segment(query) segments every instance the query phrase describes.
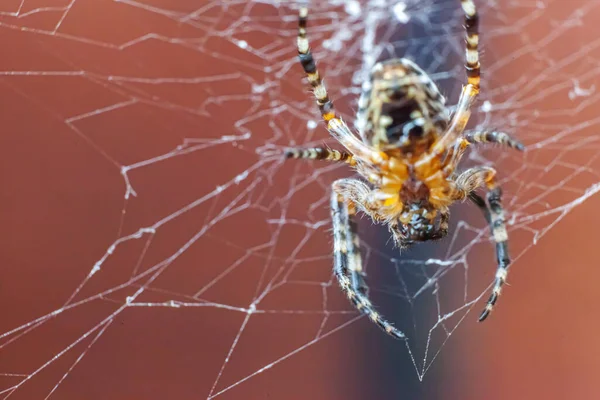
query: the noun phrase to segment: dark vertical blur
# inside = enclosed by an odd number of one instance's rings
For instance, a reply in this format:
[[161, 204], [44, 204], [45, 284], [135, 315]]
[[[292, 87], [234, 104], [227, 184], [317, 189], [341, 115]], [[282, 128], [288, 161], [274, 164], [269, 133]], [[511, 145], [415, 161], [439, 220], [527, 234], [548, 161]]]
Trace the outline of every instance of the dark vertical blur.
[[[378, 330], [372, 328], [368, 322], [362, 324], [360, 332], [364, 335], [364, 342], [369, 344], [363, 348], [365, 378], [362, 384], [361, 399], [376, 398], [435, 399], [440, 388], [427, 382], [440, 382], [445, 371], [436, 362], [430, 370], [431, 354], [424, 362], [429, 331], [438, 316], [431, 290], [426, 290], [424, 295], [415, 296], [416, 291], [425, 284], [420, 266], [378, 260], [370, 263], [369, 276], [373, 282], [396, 282], [391, 286], [394, 296], [377, 296], [377, 290], [373, 295], [379, 307], [395, 324], [403, 329], [408, 337], [410, 353], [405, 344], [382, 335]], [[409, 58], [424, 68], [429, 73], [452, 70], [453, 63], [462, 62], [459, 57], [450, 56], [440, 60], [439, 54], [443, 54], [446, 46], [452, 41], [447, 32], [460, 32], [462, 21], [451, 16], [462, 16], [455, 0], [442, 0], [426, 10], [412, 4], [407, 11], [410, 16], [419, 15], [423, 18], [414, 18], [406, 23], [389, 23], [391, 33], [379, 39], [390, 43], [389, 50], [380, 55], [380, 61], [393, 57]], [[444, 257], [444, 247], [436, 243], [418, 244], [402, 253], [390, 243], [389, 233], [384, 229], [373, 231], [388, 260], [424, 260]], [[455, 94], [458, 81], [442, 79], [437, 83], [444, 94]], [[421, 382], [418, 378], [427, 367], [426, 383]], [[396, 295], [407, 289], [409, 299]], [[434, 348], [441, 343], [435, 341], [429, 344]], [[410, 38], [419, 38], [411, 43]], [[433, 269], [428, 271], [433, 275]]]

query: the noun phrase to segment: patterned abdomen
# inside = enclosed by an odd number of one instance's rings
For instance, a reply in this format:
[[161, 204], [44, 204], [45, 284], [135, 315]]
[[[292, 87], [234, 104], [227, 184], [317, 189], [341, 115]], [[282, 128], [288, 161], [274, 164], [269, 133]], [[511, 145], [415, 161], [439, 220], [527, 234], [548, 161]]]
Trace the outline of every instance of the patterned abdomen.
[[415, 64], [411, 61], [406, 59], [392, 59], [376, 64], [373, 68], [369, 81], [363, 85], [363, 91], [360, 98], [357, 119], [357, 126], [364, 142], [372, 146], [385, 151], [399, 150], [403, 153], [411, 153], [417, 155], [425, 151], [448, 125], [448, 115], [445, 105], [445, 99], [441, 94], [433, 81]]

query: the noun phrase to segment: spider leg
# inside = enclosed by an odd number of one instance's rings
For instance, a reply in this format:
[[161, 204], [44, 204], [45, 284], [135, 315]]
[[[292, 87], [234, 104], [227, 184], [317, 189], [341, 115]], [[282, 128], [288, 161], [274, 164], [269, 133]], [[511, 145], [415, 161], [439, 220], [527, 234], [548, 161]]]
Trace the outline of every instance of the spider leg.
[[369, 104], [369, 99], [371, 95], [372, 89], [372, 85], [370, 81], [372, 78], [371, 76], [370, 79], [364, 82], [361, 87], [361, 93], [358, 102], [358, 106], [356, 114], [355, 125], [354, 123], [355, 128], [360, 134], [363, 141], [368, 142], [368, 139], [365, 135], [367, 124], [367, 115]]
[[469, 168], [456, 178], [456, 187], [452, 188], [456, 191], [449, 195], [455, 200], [464, 200], [472, 192], [478, 188], [485, 185], [491, 191], [495, 186], [495, 179], [496, 171], [492, 167], [482, 166]]
[[329, 98], [328, 94], [318, 70], [313, 56], [310, 50], [309, 43], [306, 33], [307, 20], [308, 16], [308, 9], [304, 7], [299, 9], [299, 26], [297, 42], [298, 56], [301, 64], [307, 76], [309, 82], [313, 89], [322, 117], [326, 123], [332, 119], [337, 117], [334, 110], [333, 103]]
[[362, 275], [362, 264], [358, 237], [354, 220], [355, 210], [357, 206], [365, 208], [358, 203], [368, 201], [360, 195], [364, 193], [364, 183], [349, 179], [337, 180], [332, 186], [331, 211], [333, 225], [334, 247], [334, 261], [333, 269], [335, 277], [353, 305], [362, 313], [368, 315], [369, 319], [380, 327], [384, 332], [397, 339], [406, 339], [405, 334], [396, 328], [375, 310], [367, 295], [368, 289]]
[[343, 121], [335, 112], [333, 104], [328, 95], [327, 91], [317, 68], [315, 60], [310, 50], [309, 42], [306, 29], [308, 14], [308, 8], [302, 7], [299, 11], [299, 28], [297, 42], [299, 60], [307, 76], [309, 82], [313, 89], [322, 118], [327, 124], [327, 128], [331, 135], [345, 147], [355, 156], [367, 160], [375, 164], [379, 164], [388, 157], [382, 152], [374, 151], [364, 144], [354, 135]]
[[465, 66], [468, 84], [473, 85], [478, 91], [480, 84], [480, 67], [478, 46], [479, 44], [479, 17], [474, 2], [471, 0], [461, 0], [461, 5], [465, 15], [466, 45], [466, 61]]
[[470, 144], [491, 143], [496, 143], [521, 151], [525, 150], [525, 146], [519, 141], [513, 138], [508, 134], [503, 132], [495, 131], [480, 131], [478, 132], [468, 132], [464, 135], [464, 139]]
[[351, 165], [355, 165], [355, 161], [352, 154], [322, 147], [315, 147], [313, 148], [288, 148], [284, 150], [284, 154], [285, 158], [323, 160], [337, 162], [345, 162]]
[[495, 143], [521, 151], [525, 151], [525, 147], [523, 144], [506, 133], [497, 131], [479, 131], [475, 132], [471, 131], [465, 134], [447, 153], [444, 162], [443, 174], [447, 177], [451, 175], [455, 170], [463, 155], [468, 146], [486, 143]]
[[427, 165], [435, 158], [441, 158], [445, 152], [458, 138], [464, 130], [469, 120], [471, 113], [471, 108], [475, 101], [480, 91], [480, 67], [478, 46], [479, 40], [479, 17], [473, 0], [461, 0], [461, 5], [465, 15], [466, 45], [466, 61], [465, 66], [467, 77], [467, 83], [463, 88], [454, 114], [450, 122], [449, 127], [446, 132], [438, 141], [433, 144], [427, 157], [424, 157], [417, 165]]
[[486, 202], [483, 198], [476, 193], [475, 192], [471, 192], [468, 196], [469, 200], [479, 207], [488, 223], [491, 223], [491, 214]]
[[443, 170], [443, 174], [446, 178], [453, 174], [456, 168], [460, 162], [466, 150], [470, 143], [467, 139], [461, 138], [453, 147], [449, 149], [443, 162], [444, 165]]
[[346, 240], [349, 274], [350, 274], [351, 286], [364, 296], [367, 298], [369, 289], [364, 279], [364, 273], [362, 264], [362, 260], [360, 252], [360, 240], [357, 231], [357, 224], [355, 219], [356, 213], [356, 208], [348, 205], [346, 219], [344, 229], [346, 233]]
[[[504, 214], [501, 202], [502, 192], [501, 188], [495, 183], [495, 170], [488, 167], [478, 167], [466, 171], [458, 177], [457, 182], [460, 193], [459, 197], [467, 197], [483, 211], [484, 216], [490, 226], [493, 238], [496, 245], [497, 268], [494, 285], [485, 307], [479, 317], [480, 322], [486, 319], [489, 315], [496, 303], [507, 277], [507, 269], [511, 262], [508, 250], [508, 236], [505, 223]], [[472, 191], [483, 184], [486, 184], [488, 190], [487, 195], [487, 204], [480, 196]]]

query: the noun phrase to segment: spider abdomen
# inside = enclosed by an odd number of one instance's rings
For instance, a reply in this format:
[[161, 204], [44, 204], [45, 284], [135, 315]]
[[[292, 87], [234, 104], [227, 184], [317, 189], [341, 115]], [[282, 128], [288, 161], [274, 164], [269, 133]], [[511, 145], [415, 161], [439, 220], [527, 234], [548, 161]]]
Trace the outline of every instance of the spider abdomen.
[[369, 82], [363, 86], [363, 92], [359, 101], [359, 110], [357, 118], [357, 125], [365, 142], [381, 150], [393, 152], [398, 150], [402, 153], [420, 154], [427, 150], [447, 126], [448, 116], [445, 106], [445, 100], [432, 80], [415, 64], [411, 61], [406, 59], [393, 59], [376, 64], [373, 68]]

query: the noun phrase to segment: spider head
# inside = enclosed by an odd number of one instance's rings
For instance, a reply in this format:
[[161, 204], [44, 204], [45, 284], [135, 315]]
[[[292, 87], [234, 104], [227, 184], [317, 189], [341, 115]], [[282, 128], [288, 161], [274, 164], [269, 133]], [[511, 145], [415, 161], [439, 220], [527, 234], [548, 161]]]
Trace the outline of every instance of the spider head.
[[414, 203], [404, 208], [404, 210], [397, 220], [390, 225], [393, 236], [396, 243], [399, 247], [404, 248], [409, 246], [416, 242], [421, 242], [440, 238], [442, 234], [436, 223], [436, 219], [437, 213], [428, 207], [424, 207], [422, 203]]
[[385, 151], [399, 150], [403, 153], [421, 154], [434, 142], [440, 132], [444, 130], [447, 125], [448, 118], [445, 106], [445, 100], [430, 77], [413, 62], [406, 59], [391, 59], [375, 65], [371, 73], [370, 81], [364, 85], [357, 125], [364, 139], [373, 146]]

